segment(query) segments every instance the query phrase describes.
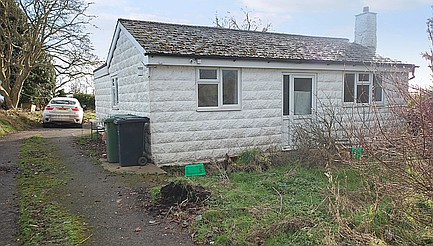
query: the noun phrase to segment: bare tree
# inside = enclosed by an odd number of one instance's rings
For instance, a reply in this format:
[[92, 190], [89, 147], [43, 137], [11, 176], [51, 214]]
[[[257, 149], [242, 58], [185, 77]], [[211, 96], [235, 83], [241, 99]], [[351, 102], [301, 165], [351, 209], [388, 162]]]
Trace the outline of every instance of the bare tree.
[[428, 18], [426, 23], [427, 25], [427, 29], [428, 39], [430, 40], [431, 44], [430, 50], [431, 51], [422, 53], [422, 57], [428, 61], [429, 61], [429, 67], [433, 73], [433, 48], [432, 50], [433, 44], [433, 17], [430, 18]]
[[243, 9], [242, 10], [244, 17], [245, 18], [241, 21], [237, 20], [235, 16], [228, 12], [228, 16], [222, 17], [223, 18], [220, 17], [216, 14], [214, 21], [215, 27], [224, 28], [241, 30], [256, 31], [257, 31], [261, 29], [262, 32], [266, 32], [270, 30], [271, 26], [271, 23], [266, 23], [268, 24], [263, 25], [261, 21], [258, 17], [251, 17], [251, 12]]
[[67, 78], [62, 83], [57, 85], [59, 87], [68, 82], [91, 73], [91, 65], [96, 65], [96, 58], [92, 53], [93, 49], [89, 37], [89, 33], [85, 33], [85, 27], [89, 25], [93, 17], [86, 14], [89, 4], [81, 0], [1, 0], [0, 5], [0, 38], [3, 44], [0, 49], [0, 82], [0, 94], [4, 96], [7, 108], [15, 108], [19, 105], [20, 96], [24, 83], [33, 69], [46, 66], [52, 64], [46, 64], [46, 59], [40, 59], [47, 54], [51, 57], [57, 74]]
[[[295, 148], [300, 154], [302, 160], [327, 165], [327, 175], [329, 179], [329, 209], [339, 226], [339, 233], [342, 237], [334, 239], [341, 244], [360, 245], [370, 244], [378, 239], [390, 244], [401, 245], [422, 245], [432, 241], [431, 228], [433, 221], [433, 108], [433, 91], [419, 88], [409, 88], [407, 74], [388, 65], [371, 68], [383, 88], [384, 104], [354, 105], [350, 107], [341, 107], [325, 100], [320, 103], [320, 111], [310, 120], [295, 128]], [[351, 179], [359, 175], [357, 189], [345, 187], [346, 177], [337, 179], [338, 175], [342, 175], [341, 170], [352, 172]], [[361, 221], [358, 216], [367, 210]]]

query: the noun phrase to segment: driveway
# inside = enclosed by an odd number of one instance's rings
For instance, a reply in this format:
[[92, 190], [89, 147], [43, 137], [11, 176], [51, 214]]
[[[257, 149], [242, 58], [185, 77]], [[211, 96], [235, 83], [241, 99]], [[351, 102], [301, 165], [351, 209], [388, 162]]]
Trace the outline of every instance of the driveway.
[[16, 182], [16, 176], [18, 172], [18, 152], [23, 140], [37, 134], [49, 140], [50, 144], [59, 147], [58, 153], [61, 157], [60, 161], [65, 164], [69, 177], [68, 182], [64, 189], [64, 199], [60, 202], [73, 213], [83, 217], [86, 222], [93, 228], [91, 236], [83, 245], [194, 245], [188, 233], [176, 225], [168, 224], [153, 217], [143, 210], [142, 205], [147, 196], [147, 188], [146, 184], [136, 182], [135, 175], [127, 175], [115, 174], [108, 172], [88, 157], [81, 153], [79, 147], [73, 141], [74, 137], [89, 134], [89, 129], [57, 128], [41, 129], [21, 132], [9, 135], [0, 139], [0, 218], [0, 245], [18, 245], [15, 239], [18, 232], [16, 223], [18, 218]]

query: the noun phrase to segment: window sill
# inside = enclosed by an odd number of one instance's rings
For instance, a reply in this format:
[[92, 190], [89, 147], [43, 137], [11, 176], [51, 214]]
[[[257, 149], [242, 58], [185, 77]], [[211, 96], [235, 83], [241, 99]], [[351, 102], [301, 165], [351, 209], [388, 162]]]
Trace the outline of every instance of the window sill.
[[112, 110], [119, 110], [119, 107], [115, 106], [117, 107], [112, 107]]
[[214, 108], [208, 107], [210, 108], [197, 108], [196, 111], [199, 112], [209, 112], [226, 111], [241, 111], [241, 108], [240, 107], [232, 108]]
[[381, 102], [373, 103], [350, 103], [346, 102], [344, 103], [343, 104], [343, 108], [351, 108], [370, 107], [374, 106], [379, 107], [384, 107], [386, 106], [385, 103]]

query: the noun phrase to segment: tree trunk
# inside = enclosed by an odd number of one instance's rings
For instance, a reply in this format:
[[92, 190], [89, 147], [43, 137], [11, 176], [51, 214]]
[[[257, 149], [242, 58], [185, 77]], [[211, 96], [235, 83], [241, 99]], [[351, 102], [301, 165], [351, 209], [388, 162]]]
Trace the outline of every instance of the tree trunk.
[[5, 97], [4, 97], [6, 108], [7, 109], [16, 109], [16, 107], [13, 107], [13, 103], [11, 99], [9, 99], [11, 98], [7, 96]]
[[14, 82], [14, 86], [11, 89], [8, 96], [4, 96], [5, 103], [6, 107], [6, 109], [14, 109], [18, 108], [20, 100], [21, 94], [22, 89], [25, 81], [28, 77], [30, 73], [30, 69], [29, 68], [25, 68], [20, 76], [18, 76]]

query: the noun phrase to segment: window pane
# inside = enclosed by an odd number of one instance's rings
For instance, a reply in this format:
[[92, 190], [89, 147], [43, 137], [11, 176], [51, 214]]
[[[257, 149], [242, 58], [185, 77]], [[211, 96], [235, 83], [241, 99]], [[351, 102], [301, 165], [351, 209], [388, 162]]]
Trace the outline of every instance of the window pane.
[[289, 83], [289, 75], [284, 75], [283, 78], [283, 115], [289, 115], [289, 97], [290, 93], [289, 92], [290, 88]]
[[115, 81], [115, 89], [116, 95], [115, 102], [116, 100], [116, 104], [117, 106], [119, 102], [119, 98], [118, 83], [118, 78], [116, 78]]
[[312, 79], [310, 78], [294, 78], [294, 114], [297, 115], [304, 115], [311, 114], [312, 102]]
[[199, 72], [199, 78], [202, 79], [217, 79], [217, 70], [215, 69], [200, 69]]
[[235, 70], [223, 70], [222, 72], [223, 88], [223, 103], [224, 105], [233, 104], [238, 104], [238, 72]]
[[373, 91], [374, 101], [382, 101], [382, 87], [381, 83], [376, 76], [373, 76]]
[[113, 78], [112, 81], [112, 104], [113, 106], [117, 106], [119, 101], [118, 88], [118, 78]]
[[53, 100], [49, 103], [54, 104], [69, 105], [73, 105], [77, 102], [70, 100]]
[[353, 102], [354, 100], [354, 88], [355, 74], [345, 74], [344, 77], [344, 102]]
[[369, 98], [370, 86], [368, 85], [358, 85], [357, 88], [357, 102], [360, 103], [369, 103]]
[[218, 85], [216, 84], [199, 84], [198, 87], [198, 107], [217, 107], [218, 105]]
[[368, 83], [369, 79], [369, 75], [371, 74], [359, 74], [359, 81], [367, 81]]

